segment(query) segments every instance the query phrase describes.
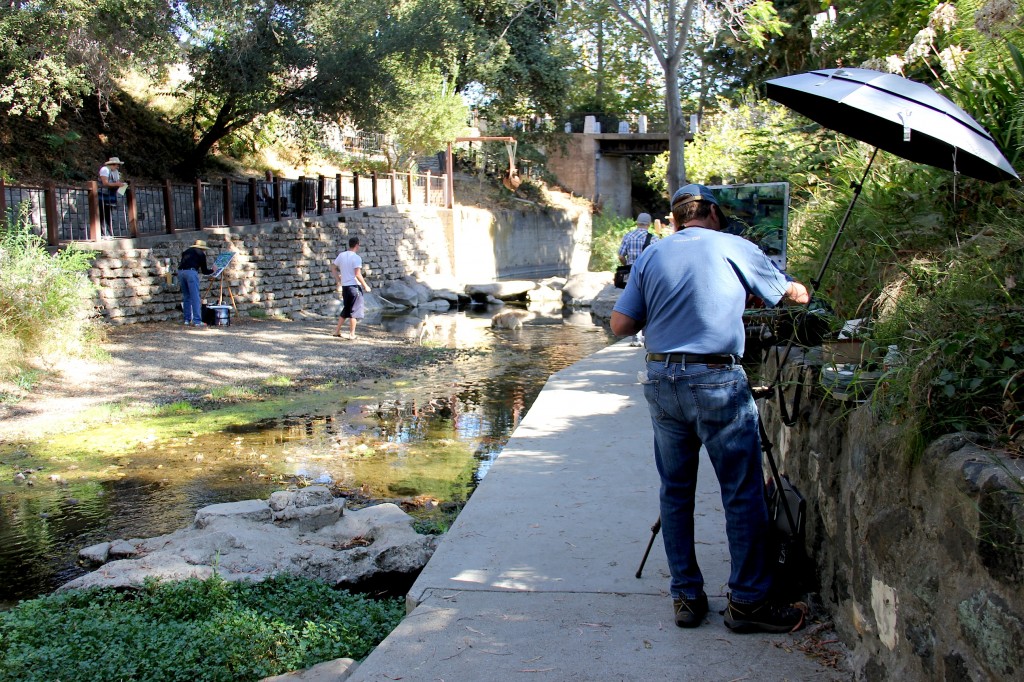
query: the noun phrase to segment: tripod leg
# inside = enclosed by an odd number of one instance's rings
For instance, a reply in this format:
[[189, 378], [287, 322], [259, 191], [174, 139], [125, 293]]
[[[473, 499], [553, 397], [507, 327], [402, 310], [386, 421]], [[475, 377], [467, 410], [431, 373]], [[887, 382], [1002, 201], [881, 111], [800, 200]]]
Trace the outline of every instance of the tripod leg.
[[654, 542], [661, 528], [661, 521], [660, 516], [652, 526], [651, 529], [652, 534], [643, 556], [641, 563], [635, 575], [637, 579], [641, 578], [643, 569], [645, 565]]

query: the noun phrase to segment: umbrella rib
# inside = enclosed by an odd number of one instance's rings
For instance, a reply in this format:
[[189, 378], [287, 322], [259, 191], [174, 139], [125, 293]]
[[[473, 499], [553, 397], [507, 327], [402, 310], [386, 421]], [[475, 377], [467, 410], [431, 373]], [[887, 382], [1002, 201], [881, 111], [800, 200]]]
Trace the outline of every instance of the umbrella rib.
[[991, 142], [996, 142], [988, 131], [972, 120], [964, 120], [942, 109], [921, 101], [894, 91], [885, 89], [868, 82], [846, 77], [839, 73], [828, 74], [820, 71], [813, 71], [814, 74], [825, 77], [829, 80], [840, 80], [863, 87], [867, 87], [874, 91], [918, 105], [922, 106], [970, 128]]

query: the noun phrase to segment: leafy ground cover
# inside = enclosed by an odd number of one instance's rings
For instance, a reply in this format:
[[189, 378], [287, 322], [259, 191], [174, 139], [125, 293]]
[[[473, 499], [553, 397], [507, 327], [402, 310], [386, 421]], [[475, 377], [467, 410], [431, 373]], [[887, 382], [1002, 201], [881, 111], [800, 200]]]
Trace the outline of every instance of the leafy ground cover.
[[337, 658], [363, 659], [402, 619], [405, 609], [400, 599], [375, 600], [334, 589], [324, 583], [282, 574], [260, 583], [229, 583], [220, 578], [165, 583], [150, 581], [138, 592], [103, 590], [69, 591], [24, 602], [9, 612], [0, 613], [0, 682], [51, 682], [55, 680], [187, 681], [243, 682], [302, 668]]

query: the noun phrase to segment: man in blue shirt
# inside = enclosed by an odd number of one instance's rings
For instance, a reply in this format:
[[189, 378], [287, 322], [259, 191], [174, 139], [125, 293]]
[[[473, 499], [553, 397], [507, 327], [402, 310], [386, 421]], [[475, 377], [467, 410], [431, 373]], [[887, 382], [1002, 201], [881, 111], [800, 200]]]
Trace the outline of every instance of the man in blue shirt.
[[764, 495], [758, 415], [746, 376], [739, 362], [744, 350], [745, 336], [742, 315], [749, 293], [774, 306], [784, 299], [805, 304], [810, 296], [805, 286], [784, 276], [755, 244], [721, 231], [728, 223], [714, 194], [705, 186], [692, 184], [675, 191], [671, 205], [677, 231], [644, 251], [634, 264], [629, 281], [612, 312], [611, 331], [621, 337], [644, 330], [648, 350], [644, 391], [652, 416], [655, 460], [661, 479], [660, 504], [664, 543], [669, 563], [676, 625], [695, 628], [703, 622], [709, 606], [695, 552], [693, 514], [700, 447], [705, 446], [720, 483], [731, 558], [730, 595], [724, 623], [734, 631], [790, 632], [802, 626], [803, 611], [769, 601], [771, 578], [767, 565], [768, 515]]

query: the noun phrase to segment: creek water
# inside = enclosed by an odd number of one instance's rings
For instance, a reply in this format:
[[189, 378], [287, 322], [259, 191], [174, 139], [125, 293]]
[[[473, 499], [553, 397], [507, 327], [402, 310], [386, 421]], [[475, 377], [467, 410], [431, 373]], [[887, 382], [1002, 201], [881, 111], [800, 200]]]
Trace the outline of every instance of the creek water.
[[[0, 606], [46, 593], [86, 571], [77, 561], [78, 549], [103, 541], [155, 536], [189, 526], [197, 509], [210, 504], [268, 497], [271, 492], [295, 484], [319, 483], [357, 491], [370, 498], [424, 498], [439, 502], [464, 502], [483, 477], [551, 374], [597, 351], [614, 340], [606, 330], [592, 323], [589, 313], [539, 311], [519, 331], [493, 330], [486, 312], [445, 313], [424, 318], [408, 316], [366, 321], [419, 342], [458, 349], [457, 361], [412, 369], [396, 378], [292, 393], [269, 404], [273, 417], [246, 420], [244, 410], [206, 423], [202, 414], [184, 431], [179, 416], [171, 429], [154, 418], [152, 424], [102, 425], [74, 435], [76, 453], [98, 448], [104, 465], [87, 476], [76, 476], [76, 466], [37, 473], [35, 483], [0, 493]], [[0, 459], [17, 456], [9, 446], [0, 446]], [[55, 447], [51, 441], [18, 447]], [[51, 461], [60, 460], [60, 453], [51, 451]], [[266, 400], [259, 407], [267, 415]]]

